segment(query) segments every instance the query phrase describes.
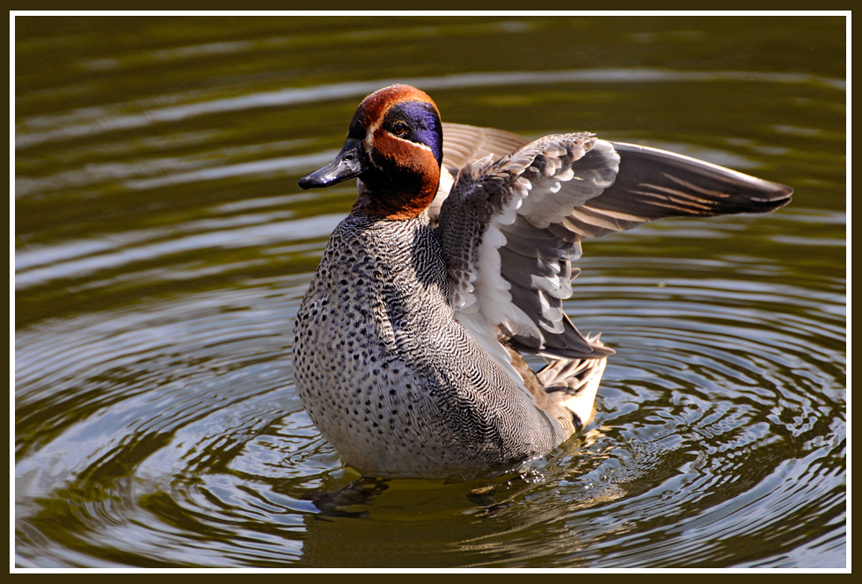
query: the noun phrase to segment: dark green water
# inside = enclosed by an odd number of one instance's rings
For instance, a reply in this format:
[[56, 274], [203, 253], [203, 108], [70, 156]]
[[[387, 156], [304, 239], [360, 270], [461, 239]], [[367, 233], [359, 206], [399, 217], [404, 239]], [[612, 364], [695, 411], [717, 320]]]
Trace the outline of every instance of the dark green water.
[[[840, 17], [610, 17], [510, 18], [18, 17], [15, 22], [15, 561], [20, 567], [327, 566], [458, 567], [844, 567], [846, 558], [846, 340], [845, 27]], [[596, 420], [582, 436], [518, 473], [492, 481], [496, 494], [478, 499], [469, 490], [490, 484], [401, 481], [344, 490], [357, 478], [311, 424], [296, 396], [291, 365], [292, 319], [330, 232], [352, 204], [351, 185], [308, 193], [296, 187], [297, 178], [327, 162], [342, 143], [351, 114], [364, 95], [394, 81], [413, 83], [433, 95], [445, 120], [504, 128], [533, 138], [549, 132], [590, 130], [607, 139], [648, 144], [705, 159], [795, 187], [794, 203], [772, 215], [667, 221], [588, 243], [568, 311], [581, 330], [597, 332], [615, 349], [598, 395]]]

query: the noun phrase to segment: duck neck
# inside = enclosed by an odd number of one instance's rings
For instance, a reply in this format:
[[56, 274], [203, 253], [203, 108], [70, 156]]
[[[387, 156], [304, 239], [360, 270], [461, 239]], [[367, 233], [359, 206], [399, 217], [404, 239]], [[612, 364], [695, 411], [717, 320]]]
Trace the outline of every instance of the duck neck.
[[390, 220], [402, 220], [415, 218], [428, 208], [436, 196], [439, 180], [439, 174], [434, 181], [424, 180], [413, 186], [400, 182], [389, 185], [371, 182], [370, 184], [360, 179], [358, 183], [358, 196], [351, 210], [351, 215], [368, 215]]

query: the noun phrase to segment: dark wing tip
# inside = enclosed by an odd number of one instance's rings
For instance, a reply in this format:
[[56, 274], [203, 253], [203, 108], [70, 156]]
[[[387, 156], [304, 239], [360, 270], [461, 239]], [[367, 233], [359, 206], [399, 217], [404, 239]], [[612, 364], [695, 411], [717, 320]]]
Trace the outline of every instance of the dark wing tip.
[[558, 359], [598, 359], [605, 358], [615, 353], [616, 351], [600, 342], [597, 336], [590, 338], [579, 332], [568, 317], [564, 315], [563, 320], [564, 331], [561, 333], [544, 335], [542, 339], [515, 334], [508, 339], [509, 346], [522, 353], [535, 354]]
[[753, 203], [759, 203], [763, 206], [751, 212], [770, 212], [785, 206], [791, 202], [794, 190], [790, 186], [763, 180], [763, 194], [761, 195], [756, 193], [749, 196]]
[[675, 216], [710, 216], [740, 213], [764, 213], [773, 211], [788, 204], [794, 191], [791, 187], [752, 176], [707, 162], [665, 151], [638, 145], [612, 143], [620, 156], [620, 173], [615, 184], [604, 195], [589, 202], [588, 206], [600, 208], [618, 208], [646, 221]]

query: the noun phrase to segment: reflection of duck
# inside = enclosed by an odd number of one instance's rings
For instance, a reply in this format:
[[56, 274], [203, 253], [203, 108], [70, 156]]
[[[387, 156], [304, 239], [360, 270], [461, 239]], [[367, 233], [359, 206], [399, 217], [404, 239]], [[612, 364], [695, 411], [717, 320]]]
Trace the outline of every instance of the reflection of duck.
[[[313, 421], [352, 467], [368, 475], [439, 477], [503, 469], [525, 459], [546, 453], [587, 423], [610, 350], [597, 339], [581, 335], [562, 310], [562, 301], [571, 295], [571, 280], [579, 271], [570, 264], [581, 255], [580, 240], [626, 229], [663, 217], [772, 211], [788, 203], [793, 189], [703, 162], [659, 150], [600, 140], [587, 133], [549, 135], [532, 142], [499, 130], [441, 123], [437, 107], [426, 94], [410, 86], [394, 84], [364, 98], [350, 124], [346, 143], [333, 162], [300, 180], [301, 188], [323, 187], [358, 177], [358, 196], [349, 215], [334, 231], [297, 315], [294, 363], [297, 389]], [[543, 355], [550, 363], [536, 374], [527, 366], [520, 353]]]
[[[603, 476], [611, 469], [622, 470], [594, 445], [590, 430], [567, 442], [538, 464], [532, 472], [507, 474], [503, 479], [451, 483], [445, 481], [358, 479], [333, 491], [317, 489], [306, 493], [303, 498], [311, 499], [319, 512], [305, 514], [300, 567], [481, 567], [511, 565], [558, 565], [561, 550], [567, 567], [589, 567], [597, 558], [586, 551], [596, 536], [608, 534], [619, 538], [645, 522], [615, 521], [611, 524], [599, 523], [572, 524], [567, 518], [585, 516], [590, 508], [619, 500], [629, 494], [627, 481]], [[565, 481], [570, 485], [563, 496], [548, 487]], [[590, 455], [571, 458], [582, 449], [588, 450]]]

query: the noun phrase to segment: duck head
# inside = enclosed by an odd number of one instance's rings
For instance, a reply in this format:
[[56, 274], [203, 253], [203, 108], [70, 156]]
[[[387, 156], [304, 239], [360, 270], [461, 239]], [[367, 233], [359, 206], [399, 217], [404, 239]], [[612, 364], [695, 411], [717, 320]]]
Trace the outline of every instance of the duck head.
[[344, 146], [334, 160], [322, 168], [300, 179], [299, 186], [304, 189], [325, 187], [357, 177], [359, 194], [350, 214], [373, 215], [388, 219], [405, 219], [417, 216], [431, 204], [439, 185], [443, 143], [442, 126], [438, 109], [429, 96], [416, 88], [406, 85], [392, 85], [372, 93], [361, 102], [352, 119]]

